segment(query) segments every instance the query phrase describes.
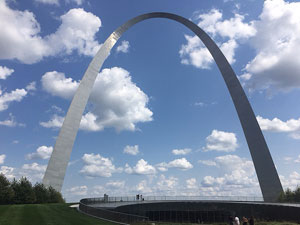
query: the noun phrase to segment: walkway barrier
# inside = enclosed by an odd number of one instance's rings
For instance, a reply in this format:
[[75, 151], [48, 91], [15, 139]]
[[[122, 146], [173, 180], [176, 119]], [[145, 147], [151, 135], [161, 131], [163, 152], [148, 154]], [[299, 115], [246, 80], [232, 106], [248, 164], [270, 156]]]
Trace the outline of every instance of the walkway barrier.
[[137, 222], [144, 221], [142, 222], [149, 221], [149, 219], [150, 218], [141, 216], [130, 214], [118, 212], [102, 208], [98, 208], [90, 206], [89, 205], [97, 204], [98, 203], [104, 202], [104, 198], [92, 198], [88, 199], [84, 199], [80, 200], [79, 207], [79, 211], [80, 211], [86, 214], [109, 221], [116, 222], [120, 224], [130, 224], [134, 222]]
[[136, 196], [127, 196], [111, 197], [107, 197], [106, 200], [102, 197], [96, 198], [92, 198], [82, 199], [83, 203], [86, 204], [110, 203], [117, 202], [125, 202], [146, 201], [228, 201], [249, 202], [262, 202], [264, 201], [263, 197], [255, 196], [144, 196], [140, 195], [138, 199]]

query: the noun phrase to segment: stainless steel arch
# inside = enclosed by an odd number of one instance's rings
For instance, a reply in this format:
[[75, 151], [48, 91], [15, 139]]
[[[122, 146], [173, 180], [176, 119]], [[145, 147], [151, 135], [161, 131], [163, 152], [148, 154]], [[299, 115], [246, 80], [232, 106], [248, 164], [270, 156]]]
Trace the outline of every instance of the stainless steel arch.
[[273, 161], [266, 143], [250, 104], [233, 70], [223, 54], [211, 38], [200, 28], [195, 24], [189, 20], [180, 16], [174, 14], [161, 12], [154, 12], [138, 16], [128, 21], [113, 32], [108, 38], [94, 57], [85, 73], [75, 94], [72, 101], [59, 134], [44, 177], [43, 182], [46, 186], [50, 185], [60, 192], [61, 190], [67, 166], [83, 113], [98, 73], [103, 63], [108, 56], [111, 49], [124, 32], [137, 23], [150, 18], [165, 18], [174, 20], [186, 26], [200, 38], [210, 52], [216, 63], [223, 77], [229, 91], [239, 117], [250, 151], [254, 164], [261, 189], [265, 201], [276, 201], [279, 195], [283, 190], [275, 167]]

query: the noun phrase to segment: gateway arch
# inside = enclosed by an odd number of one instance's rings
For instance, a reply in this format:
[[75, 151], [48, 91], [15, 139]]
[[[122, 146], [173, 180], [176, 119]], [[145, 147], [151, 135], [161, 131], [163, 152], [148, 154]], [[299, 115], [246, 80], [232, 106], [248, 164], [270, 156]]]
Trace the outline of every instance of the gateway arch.
[[252, 158], [264, 200], [270, 202], [275, 202], [280, 194], [283, 190], [276, 169], [265, 140], [257, 121], [251, 106], [243, 89], [235, 73], [219, 48], [209, 36], [200, 28], [195, 24], [189, 20], [180, 16], [174, 14], [162, 12], [154, 12], [138, 16], [128, 21], [113, 32], [106, 40], [89, 65], [74, 96], [63, 123], [52, 154], [47, 167], [43, 180], [43, 185], [54, 187], [57, 191], [61, 191], [66, 170], [83, 113], [97, 76], [101, 68], [103, 63], [108, 56], [112, 48], [124, 32], [137, 23], [152, 18], [165, 18], [174, 20], [184, 25], [197, 35], [208, 49], [215, 61], [222, 75], [232, 99], [245, 135]]

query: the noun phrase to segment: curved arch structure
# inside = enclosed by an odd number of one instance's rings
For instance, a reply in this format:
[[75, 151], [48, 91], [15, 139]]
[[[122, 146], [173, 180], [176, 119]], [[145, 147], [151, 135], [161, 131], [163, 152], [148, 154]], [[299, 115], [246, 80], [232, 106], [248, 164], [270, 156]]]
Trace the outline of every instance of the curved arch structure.
[[265, 201], [277, 201], [278, 196], [283, 190], [274, 164], [268, 148], [250, 104], [241, 85], [229, 63], [219, 48], [209, 36], [200, 28], [195, 24], [189, 20], [180, 16], [174, 14], [161, 12], [154, 12], [138, 16], [128, 21], [113, 32], [108, 38], [94, 57], [86, 71], [74, 96], [66, 116], [58, 137], [46, 171], [42, 182], [47, 186], [53, 186], [56, 190], [61, 191], [62, 186], [67, 166], [83, 113], [94, 84], [96, 78], [100, 70], [103, 63], [108, 56], [110, 51], [122, 34], [132, 26], [141, 21], [153, 18], [165, 18], [174, 20], [184, 25], [196, 34], [205, 45], [210, 52], [216, 63], [223, 77], [229, 91], [240, 120], [249, 148], [254, 164], [261, 189]]

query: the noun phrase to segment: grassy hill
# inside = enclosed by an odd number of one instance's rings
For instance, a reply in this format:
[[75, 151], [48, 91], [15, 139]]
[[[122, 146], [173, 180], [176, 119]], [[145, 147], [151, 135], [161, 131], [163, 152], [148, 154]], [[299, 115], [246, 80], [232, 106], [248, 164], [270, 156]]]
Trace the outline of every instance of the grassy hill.
[[114, 225], [116, 224], [87, 216], [80, 213], [75, 209], [69, 207], [69, 204], [30, 204], [26, 205], [0, 205], [0, 225]]

